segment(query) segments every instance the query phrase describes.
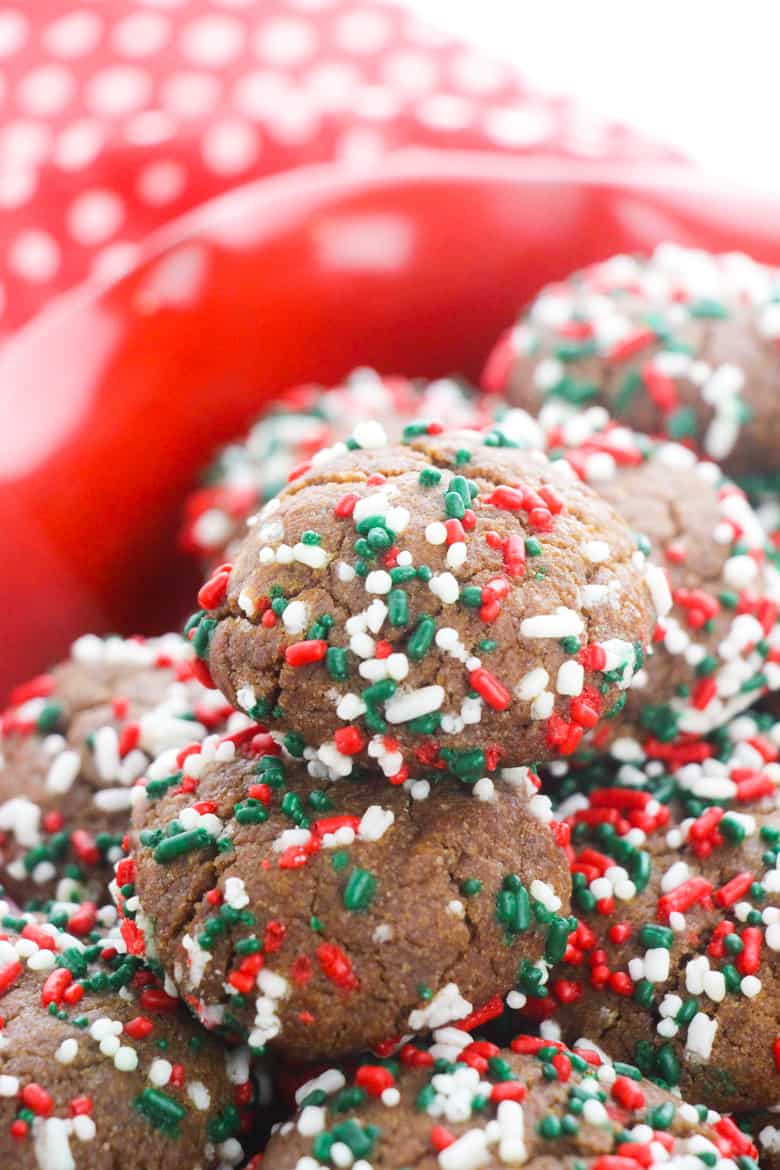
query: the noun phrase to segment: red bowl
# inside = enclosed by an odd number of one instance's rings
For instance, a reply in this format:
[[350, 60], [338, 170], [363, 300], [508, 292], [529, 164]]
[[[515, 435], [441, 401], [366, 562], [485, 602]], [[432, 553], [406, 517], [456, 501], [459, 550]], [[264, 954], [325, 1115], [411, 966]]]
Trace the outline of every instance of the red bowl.
[[437, 375], [458, 371], [475, 378], [492, 341], [540, 284], [615, 251], [646, 250], [665, 238], [718, 250], [743, 250], [780, 264], [778, 202], [769, 196], [717, 187], [683, 167], [646, 171], [566, 163], [517, 161], [488, 155], [413, 153], [392, 157], [371, 171], [317, 166], [254, 184], [210, 203], [152, 239], [143, 260], [127, 277], [103, 291], [82, 290], [63, 298], [5, 347], [0, 360], [0, 690], [53, 661], [84, 630], [155, 631], [179, 621], [194, 594], [194, 569], [175, 550], [182, 498], [217, 445], [240, 433], [265, 400], [299, 380], [335, 381], [358, 363], [405, 374]]

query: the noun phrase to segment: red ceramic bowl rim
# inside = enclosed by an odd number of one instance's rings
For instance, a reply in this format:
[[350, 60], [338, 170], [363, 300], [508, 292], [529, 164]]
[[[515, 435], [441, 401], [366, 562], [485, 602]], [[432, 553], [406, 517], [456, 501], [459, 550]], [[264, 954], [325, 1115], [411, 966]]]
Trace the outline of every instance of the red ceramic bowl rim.
[[[82, 304], [98, 302], [131, 277], [136, 268], [186, 242], [196, 240], [201, 229], [241, 216], [248, 201], [259, 219], [264, 207], [283, 207], [287, 201], [309, 194], [321, 198], [325, 191], [335, 198], [342, 189], [392, 189], [410, 182], [514, 182], [530, 186], [555, 183], [565, 187], [615, 188], [628, 193], [643, 194], [680, 191], [699, 193], [706, 204], [715, 192], [720, 200], [732, 195], [740, 201], [755, 201], [765, 213], [769, 206], [780, 212], [780, 202], [771, 192], [719, 180], [684, 163], [655, 164], [649, 168], [639, 162], [614, 164], [556, 158], [516, 158], [489, 152], [436, 150], [412, 148], [393, 152], [369, 166], [340, 163], [314, 164], [243, 184], [204, 203], [151, 233], [141, 244], [141, 251], [133, 266], [111, 282], [86, 281], [58, 297], [8, 340], [0, 353], [0, 376], [9, 362], [21, 360], [27, 347], [38, 345], [52, 320], [78, 312]], [[0, 403], [4, 392], [0, 383]]]

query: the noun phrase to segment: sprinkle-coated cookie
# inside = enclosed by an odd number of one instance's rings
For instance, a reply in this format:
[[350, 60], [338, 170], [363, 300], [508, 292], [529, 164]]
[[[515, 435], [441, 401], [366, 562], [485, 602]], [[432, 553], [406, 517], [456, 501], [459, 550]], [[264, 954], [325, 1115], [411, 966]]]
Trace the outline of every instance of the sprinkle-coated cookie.
[[557, 813], [571, 828], [573, 911], [581, 919], [563, 962], [551, 976], [549, 1003], [568, 1040], [584, 1035], [616, 1057], [637, 1063], [645, 1073], [679, 1086], [687, 1098], [734, 1111], [774, 1104], [780, 1099], [780, 842], [780, 814], [778, 810], [780, 725], [767, 716], [749, 713], [739, 717], [710, 741], [694, 740], [665, 752], [666, 759], [628, 761], [616, 768], [602, 761], [562, 778]]
[[222, 566], [200, 592], [201, 609], [188, 624], [193, 644], [227, 698], [283, 735], [286, 748], [304, 756], [315, 774], [345, 777], [358, 760], [372, 760], [394, 782], [441, 767], [473, 780], [498, 767], [521, 765], [575, 751], [584, 731], [621, 708], [633, 675], [642, 667], [652, 630], [671, 602], [663, 572], [649, 563], [624, 522], [562, 461], [552, 464], [543, 453], [506, 446], [500, 431], [440, 433], [436, 424], [407, 427], [406, 446], [388, 446], [381, 426], [361, 423], [350, 441], [328, 450], [261, 511], [232, 568]]
[[486, 367], [482, 384], [535, 413], [539, 408], [574, 409], [597, 402], [607, 406], [616, 419], [639, 430], [677, 440], [695, 440], [704, 455], [716, 461], [734, 476], [775, 471], [780, 434], [780, 274], [740, 254], [716, 255], [665, 243], [648, 259], [616, 255], [541, 291], [516, 326], [500, 340]]
[[231, 558], [234, 542], [244, 535], [246, 520], [285, 486], [291, 473], [306, 465], [318, 451], [348, 437], [358, 422], [378, 419], [394, 441], [400, 439], [403, 427], [414, 418], [446, 419], [448, 426], [477, 425], [487, 413], [487, 404], [464, 384], [448, 378], [427, 383], [380, 375], [369, 369], [358, 369], [342, 384], [330, 389], [315, 385], [300, 386], [278, 398], [241, 439], [224, 448], [204, 475], [202, 484], [187, 499], [181, 542], [184, 548], [199, 557], [206, 568]]
[[756, 1170], [755, 1147], [730, 1118], [686, 1103], [643, 1078], [634, 1066], [607, 1063], [591, 1047], [574, 1050], [534, 1036], [518, 1035], [504, 1050], [454, 1027], [439, 1030], [430, 1045], [405, 1045], [398, 1057], [385, 1060], [368, 1057], [351, 1073], [332, 1067], [299, 1088], [296, 1118], [280, 1126], [268, 1145], [265, 1164], [276, 1170], [313, 1170], [351, 1166], [358, 1170], [483, 1170], [525, 1166], [541, 1170], [635, 1170], [660, 1166], [691, 1170], [716, 1166], [721, 1170]]
[[256, 1098], [247, 1048], [223, 1049], [199, 1027], [179, 1001], [171, 997], [139, 958], [128, 955], [122, 938], [97, 931], [69, 933], [28, 915], [18, 916], [0, 902], [0, 1165], [17, 1170], [168, 1170], [171, 1166], [216, 1170], [231, 1170], [244, 1161], [242, 1133], [251, 1126]]
[[[570, 930], [568, 861], [534, 777], [524, 768], [481, 786], [481, 800], [455, 778], [407, 783], [403, 788], [377, 784], [374, 775], [319, 787], [299, 761], [284, 761], [270, 738], [261, 734], [240, 744], [231, 759], [195, 768], [197, 781], [182, 787], [183, 773], [150, 781], [137, 803], [130, 841], [133, 860], [119, 863], [120, 903], [128, 919], [124, 929], [137, 950], [164, 969], [205, 1025], [245, 1037], [255, 1052], [267, 1045], [292, 1060], [320, 1059], [389, 1042], [483, 1010], [488, 1000], [500, 1011], [503, 994], [518, 1008], [544, 986], [549, 964], [563, 956]], [[265, 739], [276, 754], [260, 754]]]
[[71, 657], [46, 674], [16, 688], [10, 706], [0, 717], [0, 882], [17, 902], [88, 896], [103, 902], [130, 818], [131, 788], [151, 759], [170, 745], [182, 750], [224, 724], [233, 710], [220, 695], [197, 682], [199, 666], [187, 641], [176, 634], [150, 640], [83, 637], [73, 644]]

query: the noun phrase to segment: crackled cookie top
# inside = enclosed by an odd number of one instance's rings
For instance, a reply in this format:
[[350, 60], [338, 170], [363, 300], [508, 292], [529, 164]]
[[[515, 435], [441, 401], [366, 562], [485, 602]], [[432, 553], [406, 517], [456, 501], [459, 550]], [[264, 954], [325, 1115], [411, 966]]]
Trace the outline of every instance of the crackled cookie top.
[[553, 465], [542, 453], [506, 446], [499, 431], [439, 433], [438, 425], [411, 424], [405, 446], [387, 446], [381, 427], [361, 423], [351, 441], [325, 452], [261, 512], [231, 569], [222, 565], [200, 593], [203, 609], [188, 623], [193, 645], [228, 698], [281, 734], [288, 749], [306, 757], [313, 771], [334, 777], [348, 775], [357, 759], [371, 759], [394, 782], [444, 766], [464, 778], [477, 779], [500, 764], [519, 765], [574, 751], [585, 731], [620, 710], [632, 677], [641, 668], [653, 628], [671, 600], [662, 571], [649, 565], [627, 526], [562, 460]]
[[276, 1170], [313, 1170], [353, 1165], [362, 1170], [476, 1170], [523, 1165], [539, 1169], [558, 1166], [571, 1170], [628, 1170], [639, 1167], [684, 1167], [688, 1170], [716, 1165], [722, 1170], [756, 1170], [755, 1148], [733, 1121], [701, 1106], [694, 1107], [644, 1079], [634, 1065], [609, 1064], [590, 1046], [572, 1050], [557, 1042], [526, 1035], [516, 1036], [504, 1050], [454, 1027], [439, 1030], [430, 1044], [406, 1044], [397, 1056], [382, 1060], [368, 1055], [349, 1073], [334, 1066], [300, 1087], [296, 1095], [299, 1109], [294, 1119], [278, 1127], [267, 1148], [266, 1163]]
[[299, 761], [285, 761], [267, 734], [248, 735], [229, 758], [191, 769], [151, 781], [139, 794], [130, 841], [132, 861], [119, 863], [118, 882], [127, 938], [167, 972], [205, 1025], [245, 1036], [254, 1051], [266, 1047], [295, 1060], [328, 1058], [364, 1047], [392, 1044], [398, 1037], [490, 1009], [500, 1013], [503, 995], [517, 1008], [544, 991], [548, 966], [563, 955], [570, 930], [568, 862], [549, 815], [549, 802], [535, 791], [539, 781], [523, 768], [481, 785], [479, 799], [454, 778], [377, 787], [374, 776], [319, 787]]
[[484, 401], [464, 384], [447, 378], [427, 383], [380, 375], [369, 369], [358, 369], [344, 383], [331, 389], [314, 384], [294, 388], [270, 405], [242, 439], [224, 448], [204, 475], [202, 486], [191, 493], [186, 504], [186, 517], [180, 540], [184, 548], [200, 557], [205, 567], [232, 557], [235, 543], [244, 536], [246, 520], [285, 486], [291, 473], [306, 466], [317, 452], [347, 438], [359, 421], [379, 420], [393, 441], [400, 439], [403, 427], [413, 419], [446, 419], [449, 426], [478, 425], [488, 409]]
[[121, 935], [112, 936], [81, 919], [64, 931], [40, 918], [13, 915], [6, 903], [0, 908], [0, 1165], [17, 1170], [115, 1170], [165, 1170], [172, 1166], [199, 1167], [203, 1170], [231, 1170], [244, 1161], [242, 1132], [251, 1122], [255, 1095], [247, 1049], [222, 1049], [198, 1027], [178, 1000], [171, 997], [139, 958], [129, 955]]
[[714, 255], [665, 243], [648, 259], [617, 255], [542, 290], [516, 326], [500, 340], [489, 361], [482, 381], [486, 388], [504, 391], [513, 402], [535, 412], [541, 407], [559, 414], [597, 401], [607, 406], [616, 418], [639, 430], [677, 440], [695, 440], [704, 454], [736, 475], [775, 471], [780, 429], [780, 400], [777, 389], [780, 378], [780, 277], [776, 271], [739, 254]]
[[0, 882], [19, 903], [55, 897], [72, 898], [84, 893], [103, 901], [130, 817], [131, 788], [153, 758], [169, 746], [180, 750], [226, 724], [233, 710], [221, 696], [196, 680], [201, 667], [185, 638], [171, 635], [147, 640], [84, 636], [74, 643], [70, 658], [46, 673], [16, 688], [6, 711], [0, 717]]
[[732, 1111], [780, 1101], [780, 967], [780, 811], [778, 807], [780, 726], [768, 716], [746, 713], [713, 738], [661, 749], [662, 759], [631, 759], [631, 744], [626, 744], [627, 761], [615, 768], [602, 760], [562, 778], [556, 814], [571, 827], [572, 909], [581, 919], [562, 963], [551, 976], [549, 1004], [570, 1040], [583, 1035], [607, 1048], [614, 1058], [635, 1061], [644, 1072], [679, 1086], [687, 1097]]

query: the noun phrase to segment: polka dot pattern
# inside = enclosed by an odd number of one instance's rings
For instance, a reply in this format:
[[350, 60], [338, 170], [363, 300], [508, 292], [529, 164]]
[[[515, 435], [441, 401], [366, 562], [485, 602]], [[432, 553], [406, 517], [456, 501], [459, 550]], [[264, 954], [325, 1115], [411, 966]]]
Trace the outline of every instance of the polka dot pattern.
[[586, 115], [571, 103], [534, 94], [510, 67], [417, 20], [389, 0], [225, 0], [116, 0], [99, 5], [87, 0], [32, 3], [28, 0], [0, 0], [0, 339], [23, 324], [54, 295], [85, 279], [102, 282], [118, 277], [135, 261], [142, 238], [171, 218], [241, 182], [301, 164], [334, 159], [365, 163], [406, 145], [485, 149], [561, 157], [661, 160], [675, 156], [620, 125]]

